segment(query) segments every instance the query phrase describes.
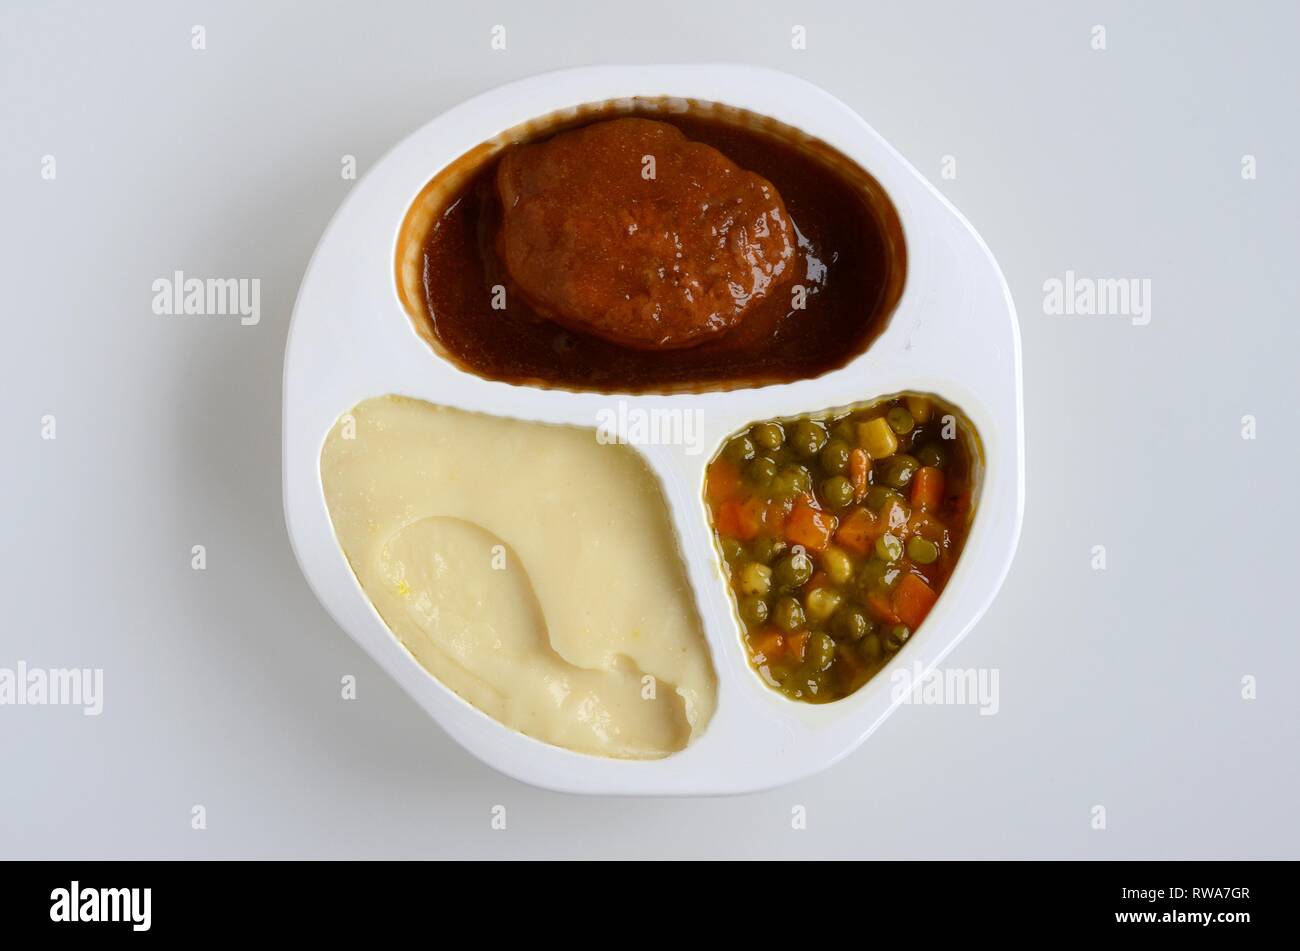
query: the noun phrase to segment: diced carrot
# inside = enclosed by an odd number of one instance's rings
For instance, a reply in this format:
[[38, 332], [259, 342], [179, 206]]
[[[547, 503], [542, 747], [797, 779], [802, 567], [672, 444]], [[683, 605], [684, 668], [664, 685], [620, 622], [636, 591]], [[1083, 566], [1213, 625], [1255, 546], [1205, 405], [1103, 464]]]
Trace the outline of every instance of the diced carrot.
[[850, 482], [854, 490], [854, 501], [858, 502], [864, 498], [869, 486], [870, 457], [864, 449], [858, 448], [851, 451], [849, 458], [849, 474]]
[[715, 527], [718, 533], [725, 537], [737, 537], [740, 527], [739, 507], [738, 503], [730, 501], [721, 504], [717, 509], [715, 516]]
[[836, 533], [836, 542], [842, 547], [861, 555], [865, 555], [881, 530], [877, 516], [866, 508], [857, 508], [845, 520]]
[[805, 497], [801, 497], [795, 504], [785, 525], [785, 538], [793, 544], [799, 544], [810, 550], [822, 551], [829, 545], [830, 539], [836, 528], [837, 520], [834, 516], [814, 508]]
[[807, 644], [810, 637], [810, 632], [806, 631], [801, 631], [787, 636], [786, 641], [787, 648], [797, 661], [801, 662], [804, 660]]
[[867, 598], [867, 607], [877, 620], [893, 624], [899, 623], [900, 619], [896, 613], [887, 592], [883, 591], [872, 591]]
[[903, 574], [893, 592], [893, 609], [899, 620], [914, 630], [922, 623], [937, 600], [937, 594], [925, 581], [913, 574]]
[[747, 542], [756, 538], [762, 526], [764, 505], [756, 499], [751, 499], [744, 502], [730, 501], [724, 503], [720, 506], [716, 520], [716, 527], [721, 534]]
[[784, 637], [780, 631], [771, 627], [767, 627], [749, 635], [749, 643], [752, 653], [756, 656], [761, 655], [764, 659], [771, 661], [783, 654], [786, 646]]
[[911, 487], [911, 501], [914, 508], [929, 511], [937, 510], [942, 501], [944, 488], [944, 476], [942, 471], [935, 467], [926, 466], [918, 469], [913, 476]]
[[709, 465], [706, 483], [706, 497], [711, 505], [717, 506], [721, 503], [732, 500], [738, 496], [743, 483], [738, 468], [727, 459], [718, 459]]
[[932, 404], [928, 398], [917, 396], [906, 396], [905, 401], [907, 408], [917, 423], [924, 423], [929, 421], [932, 413]]

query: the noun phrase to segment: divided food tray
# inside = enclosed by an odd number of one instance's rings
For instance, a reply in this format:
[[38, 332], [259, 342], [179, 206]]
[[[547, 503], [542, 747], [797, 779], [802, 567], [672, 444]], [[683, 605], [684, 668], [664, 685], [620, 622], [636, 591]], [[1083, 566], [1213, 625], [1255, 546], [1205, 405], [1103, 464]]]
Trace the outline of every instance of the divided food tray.
[[[786, 74], [748, 66], [588, 67], [538, 76], [495, 89], [447, 112], [404, 140], [357, 183], [322, 237], [300, 289], [289, 332], [284, 373], [283, 470], [286, 519], [295, 554], [315, 594], [340, 625], [459, 743], [498, 770], [529, 783], [563, 791], [623, 794], [724, 794], [771, 788], [821, 770], [855, 749], [897, 705], [891, 674], [897, 668], [928, 670], [941, 661], [987, 609], [1009, 567], [1021, 526], [1024, 475], [1019, 337], [1014, 308], [1004, 280], [988, 248], [958, 212], [856, 114], [825, 91]], [[413, 201], [434, 173], [482, 142], [534, 118], [587, 104], [635, 97], [668, 97], [726, 104], [775, 118], [833, 146], [871, 173], [895, 204], [907, 245], [907, 283], [887, 327], [867, 351], [837, 371], [789, 384], [699, 394], [639, 395], [567, 392], [484, 380], [454, 367], [419, 337], [398, 297], [394, 264], [396, 236]], [[358, 584], [335, 538], [321, 484], [320, 455], [325, 437], [338, 418], [364, 399], [390, 394], [522, 420], [595, 428], [610, 408], [697, 410], [704, 450], [692, 456], [680, 445], [635, 446], [661, 481], [718, 679], [717, 709], [703, 733], [683, 750], [657, 761], [608, 759], [571, 752], [512, 731], [463, 701], [420, 666], [383, 623]], [[960, 408], [983, 442], [983, 469], [970, 532], [957, 567], [930, 615], [891, 663], [855, 694], [833, 703], [813, 706], [786, 698], [763, 683], [749, 664], [702, 496], [705, 467], [727, 436], [755, 422], [861, 404], [902, 392], [931, 393]]]

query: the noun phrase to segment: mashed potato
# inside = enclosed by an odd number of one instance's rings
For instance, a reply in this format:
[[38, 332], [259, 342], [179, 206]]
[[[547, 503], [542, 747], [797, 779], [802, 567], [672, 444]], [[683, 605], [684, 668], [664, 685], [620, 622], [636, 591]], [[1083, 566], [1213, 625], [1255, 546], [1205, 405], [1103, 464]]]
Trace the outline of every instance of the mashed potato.
[[461, 697], [505, 725], [543, 741], [584, 753], [627, 758], [653, 758], [681, 749], [705, 728], [715, 707], [716, 687], [712, 664], [658, 483], [636, 452], [625, 446], [599, 444], [592, 430], [529, 423], [470, 413], [400, 397], [365, 400], [339, 420], [325, 441], [320, 463], [326, 503], [341, 547], [365, 592], [389, 628], [426, 669]]

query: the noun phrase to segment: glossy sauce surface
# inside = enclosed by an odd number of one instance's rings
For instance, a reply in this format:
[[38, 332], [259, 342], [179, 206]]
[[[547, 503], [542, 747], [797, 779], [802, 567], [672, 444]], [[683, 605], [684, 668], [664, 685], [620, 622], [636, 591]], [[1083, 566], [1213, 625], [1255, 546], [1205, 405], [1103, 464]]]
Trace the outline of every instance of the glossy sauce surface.
[[762, 422], [733, 437], [708, 467], [705, 492], [717, 544], [741, 621], [751, 663], [768, 685], [796, 700], [823, 704], [852, 694], [888, 663], [921, 626], [949, 580], [965, 542], [974, 506], [977, 441], [972, 428], [951, 408], [928, 396], [898, 396], [855, 411]]
[[[736, 327], [689, 348], [659, 350], [628, 346], [564, 326], [540, 314], [521, 293], [511, 293], [512, 282], [498, 252], [503, 215], [496, 176], [503, 154], [471, 153], [452, 166], [458, 183], [445, 197], [422, 244], [422, 308], [411, 308], [418, 327], [447, 357], [467, 371], [492, 380], [569, 389], [614, 392], [673, 392], [736, 388], [811, 378], [843, 365], [866, 348], [883, 328], [901, 290], [906, 261], [901, 227], [875, 179], [820, 142], [785, 140], [766, 127], [760, 129], [714, 115], [652, 111], [644, 116], [676, 126], [689, 139], [712, 146], [740, 167], [773, 183], [797, 232], [795, 271], [789, 287], [754, 302]], [[531, 141], [542, 141], [568, 127], [558, 125], [535, 132]]]
[[642, 118], [618, 118], [559, 133], [547, 141], [508, 149], [498, 164], [497, 195], [504, 213], [496, 249], [513, 283], [537, 313], [580, 333], [587, 333], [624, 346], [658, 351], [696, 346], [740, 326], [767, 295], [782, 293], [796, 272], [796, 232], [776, 190], [768, 181], [736, 165], [715, 148], [686, 138], [674, 125]]

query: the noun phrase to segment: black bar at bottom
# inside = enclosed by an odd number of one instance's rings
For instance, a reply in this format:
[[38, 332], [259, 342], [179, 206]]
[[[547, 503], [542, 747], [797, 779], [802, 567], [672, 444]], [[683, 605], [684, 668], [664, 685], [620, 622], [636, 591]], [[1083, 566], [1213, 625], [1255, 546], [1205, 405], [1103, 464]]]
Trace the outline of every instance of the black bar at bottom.
[[1067, 863], [1063, 862], [835, 863], [764, 865], [722, 873], [689, 868], [644, 870], [631, 863], [600, 871], [576, 863], [544, 871], [523, 863], [478, 863], [220, 862], [9, 862], [1, 866], [6, 882], [0, 891], [0, 916], [6, 936], [66, 932], [80, 937], [153, 935], [217, 937], [289, 932], [299, 937], [373, 936], [432, 927], [435, 940], [448, 927], [482, 927], [484, 938], [501, 936], [503, 926], [578, 929], [599, 944], [621, 932], [590, 929], [614, 927], [639, 932], [652, 923], [662, 933], [702, 913], [719, 922], [729, 905], [750, 928], [766, 918], [780, 931], [812, 909], [831, 911], [838, 923], [869, 935], [883, 926], [934, 936], [952, 932], [971, 937], [1136, 934], [1184, 939], [1198, 934], [1230, 939], [1258, 926], [1275, 928], [1287, 924], [1294, 865], [1279, 863]]

